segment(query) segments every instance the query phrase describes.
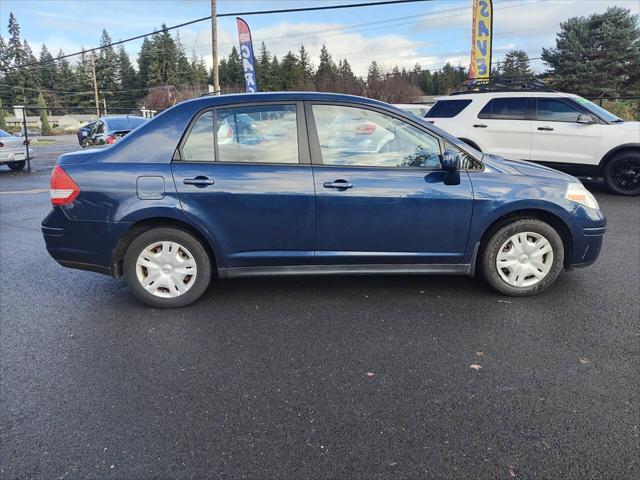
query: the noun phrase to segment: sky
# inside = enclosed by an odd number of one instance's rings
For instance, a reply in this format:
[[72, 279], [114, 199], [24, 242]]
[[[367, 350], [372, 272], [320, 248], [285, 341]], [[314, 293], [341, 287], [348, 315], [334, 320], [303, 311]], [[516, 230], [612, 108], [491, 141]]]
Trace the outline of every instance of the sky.
[[[468, 67], [471, 37], [471, 0], [433, 0], [418, 3], [311, 12], [244, 16], [251, 28], [256, 53], [263, 40], [271, 52], [280, 58], [290, 50], [296, 51], [304, 44], [316, 66], [322, 43], [326, 44], [334, 59], [347, 58], [356, 75], [364, 75], [370, 61], [375, 60], [387, 70], [395, 66], [411, 68], [418, 62], [424, 68], [439, 69], [447, 62]], [[210, 0], [0, 0], [0, 34], [6, 39], [9, 12], [14, 12], [21, 27], [22, 37], [28, 40], [37, 56], [43, 43], [55, 54], [60, 48], [67, 54], [98, 45], [103, 27], [116, 40], [152, 31], [164, 23], [169, 26], [210, 15]], [[532, 58], [539, 57], [543, 47], [553, 47], [560, 23], [571, 17], [606, 11], [607, 7], [615, 5], [630, 9], [634, 14], [640, 13], [640, 0], [494, 0], [494, 22], [493, 61], [499, 61], [509, 49], [522, 49]], [[361, 3], [361, 0], [218, 0], [218, 13], [226, 13], [298, 7]], [[193, 51], [211, 66], [210, 37], [210, 22], [203, 22], [179, 29], [180, 37], [189, 54]], [[237, 41], [235, 18], [218, 19], [219, 55], [226, 55]], [[134, 61], [141, 43], [137, 41], [125, 45]], [[544, 71], [544, 63], [534, 59], [531, 64], [536, 71]]]

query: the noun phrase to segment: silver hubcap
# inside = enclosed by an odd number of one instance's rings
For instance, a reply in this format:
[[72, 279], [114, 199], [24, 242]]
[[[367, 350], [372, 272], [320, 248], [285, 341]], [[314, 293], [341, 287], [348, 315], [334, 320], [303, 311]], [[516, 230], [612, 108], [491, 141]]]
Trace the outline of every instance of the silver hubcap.
[[197, 273], [197, 266], [192, 254], [183, 246], [175, 242], [164, 241], [151, 244], [141, 251], [136, 263], [136, 272], [138, 281], [147, 291], [156, 296], [164, 298], [175, 297], [182, 295], [192, 287], [195, 281]]
[[553, 249], [549, 241], [542, 235], [532, 232], [522, 232], [512, 236], [503, 243], [496, 257], [496, 267], [500, 276], [507, 284], [517, 287], [528, 287], [536, 284], [545, 278], [551, 269], [553, 262]]

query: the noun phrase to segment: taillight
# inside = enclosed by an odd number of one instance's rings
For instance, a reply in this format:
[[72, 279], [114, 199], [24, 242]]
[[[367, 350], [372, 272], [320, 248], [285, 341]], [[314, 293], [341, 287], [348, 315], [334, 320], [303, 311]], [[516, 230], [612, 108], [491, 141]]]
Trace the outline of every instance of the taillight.
[[374, 133], [376, 129], [376, 125], [374, 124], [364, 124], [362, 125], [358, 125], [356, 129], [356, 133], [359, 134], [364, 134], [368, 135]]
[[105, 142], [108, 144], [112, 144], [116, 143], [117, 139], [113, 136], [109, 135], [105, 137]]
[[233, 137], [233, 128], [230, 126], [228, 126], [226, 131], [225, 136], [224, 138], [228, 139]]
[[50, 189], [50, 196], [52, 205], [68, 205], [79, 195], [80, 191], [79, 187], [67, 173], [59, 166], [55, 166], [51, 174]]

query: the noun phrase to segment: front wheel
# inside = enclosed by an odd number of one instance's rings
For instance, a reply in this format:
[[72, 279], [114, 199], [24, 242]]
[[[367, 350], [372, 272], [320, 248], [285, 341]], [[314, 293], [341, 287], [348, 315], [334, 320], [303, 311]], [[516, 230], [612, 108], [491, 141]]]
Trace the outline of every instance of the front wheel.
[[622, 195], [635, 196], [640, 194], [640, 152], [632, 151], [618, 155], [609, 161], [605, 166], [603, 174], [606, 185], [611, 192]]
[[24, 161], [20, 161], [10, 162], [7, 164], [9, 168], [13, 171], [18, 171], [22, 170], [25, 166], [26, 165], [26, 161], [22, 160]]
[[208, 287], [211, 277], [211, 261], [206, 249], [199, 241], [186, 231], [176, 228], [162, 227], [145, 231], [133, 240], [126, 251], [124, 259], [124, 276], [131, 291], [139, 300], [153, 307], [172, 308], [185, 306], [197, 300]]
[[521, 219], [513, 222], [497, 230], [487, 241], [482, 251], [482, 270], [487, 281], [497, 291], [504, 294], [514, 296], [530, 296], [541, 292], [553, 284], [563, 267], [564, 257], [564, 249], [562, 240], [556, 230], [545, 222], [535, 219]]

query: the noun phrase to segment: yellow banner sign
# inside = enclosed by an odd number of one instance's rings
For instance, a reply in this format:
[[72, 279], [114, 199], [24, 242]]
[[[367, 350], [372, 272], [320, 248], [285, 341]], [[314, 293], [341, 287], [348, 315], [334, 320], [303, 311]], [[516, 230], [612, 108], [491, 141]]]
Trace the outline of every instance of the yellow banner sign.
[[471, 61], [468, 76], [469, 80], [487, 80], [490, 78], [491, 68], [493, 12], [492, 0], [473, 0], [473, 25], [472, 38]]

